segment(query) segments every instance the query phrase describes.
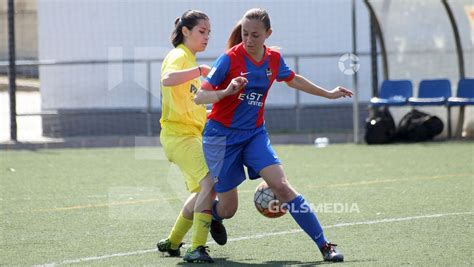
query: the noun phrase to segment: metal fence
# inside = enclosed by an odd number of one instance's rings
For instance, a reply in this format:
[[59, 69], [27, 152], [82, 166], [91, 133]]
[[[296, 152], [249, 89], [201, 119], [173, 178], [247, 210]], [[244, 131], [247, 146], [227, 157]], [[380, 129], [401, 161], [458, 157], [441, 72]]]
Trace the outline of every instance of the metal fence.
[[[259, 1], [255, 3], [228, 2], [238, 10], [245, 10], [249, 4], [267, 6], [277, 25], [290, 24], [286, 32], [296, 25], [311, 25], [311, 20], [337, 18], [329, 29], [323, 25], [314, 28], [316, 39], [300, 28], [302, 38], [297, 40], [276, 33], [276, 41], [286, 44], [289, 52], [284, 54], [288, 64], [297, 72], [326, 86], [343, 85], [356, 91], [355, 101], [330, 103], [290, 90], [282, 85], [274, 85], [266, 105], [266, 125], [274, 133], [342, 133], [344, 141], [358, 141], [363, 133], [364, 120], [368, 115], [368, 100], [378, 93], [378, 87], [382, 79], [411, 79], [416, 87], [420, 79], [446, 77], [454, 83], [461, 77], [474, 75], [474, 49], [468, 33], [474, 26], [463, 20], [464, 12], [472, 3], [466, 0], [432, 2], [428, 0], [405, 1], [369, 0], [345, 0], [335, 2], [297, 1], [291, 4], [285, 2]], [[76, 10], [82, 6], [79, 2], [68, 8], [73, 3], [40, 1], [17, 1], [9, 0], [7, 5], [0, 5], [0, 21], [4, 22], [0, 39], [0, 56], [6, 54], [4, 50], [9, 47], [9, 61], [0, 61], [0, 74], [8, 74], [9, 93], [2, 96], [0, 83], [0, 98], [8, 97], [9, 111], [5, 104], [0, 111], [3, 123], [0, 129], [8, 129], [10, 133], [7, 139], [17, 140], [17, 120], [34, 116], [41, 136], [54, 137], [112, 135], [156, 135], [160, 132], [159, 122], [161, 104], [158, 71], [163, 57], [114, 57], [103, 59], [65, 59], [63, 51], [53, 60], [31, 60], [33, 53], [24, 47], [29, 42], [45, 55], [53, 55], [62, 37], [53, 36], [67, 33], [68, 27], [62, 27], [60, 22], [69, 23], [67, 10], [82, 14], [79, 19], [85, 23], [94, 17], [89, 14], [96, 7], [88, 6], [82, 11]], [[157, 9], [163, 21], [170, 21], [175, 12], [189, 6], [207, 10], [216, 18], [232, 16], [223, 13], [219, 3], [185, 1], [179, 2], [163, 1], [150, 7]], [[133, 16], [134, 12], [145, 12], [144, 17], [153, 15], [144, 8], [125, 1], [112, 9], [100, 4], [99, 12], [121, 12], [126, 22], [129, 15], [135, 19], [129, 22], [135, 27], [147, 26], [133, 34], [145, 36], [150, 29], [149, 23]], [[117, 65], [140, 72], [138, 84], [133, 79], [108, 100], [103, 99], [111, 95], [106, 80], [114, 77], [105, 70]], [[38, 87], [36, 102], [40, 103], [38, 108], [24, 108], [29, 102], [20, 101], [22, 88], [16, 89], [16, 76], [35, 79]], [[90, 39], [69, 48], [73, 51], [109, 33], [91, 31]], [[35, 34], [21, 34], [16, 44], [14, 33], [22, 32], [25, 27], [30, 29], [39, 28], [39, 32]], [[296, 11], [309, 16], [313, 12], [319, 16], [312, 17], [302, 16], [292, 20], [283, 15]], [[28, 9], [14, 13], [15, 3], [27, 2]], [[212, 63], [216, 55], [197, 56], [200, 62]], [[317, 54], [313, 48], [300, 45], [305, 41], [323, 52]], [[47, 41], [33, 43], [30, 38], [47, 38]], [[351, 72], [356, 64], [360, 69], [346, 76], [345, 70]], [[55, 25], [52, 31], [45, 31], [44, 25]], [[42, 16], [31, 10], [41, 6]], [[170, 48], [161, 45], [158, 50], [163, 53]], [[15, 19], [20, 22], [20, 29], [14, 29]], [[15, 48], [21, 48], [20, 57], [16, 58]], [[32, 131], [28, 125], [23, 125], [23, 131]], [[107, 18], [114, 13], [99, 13]], [[348, 34], [335, 34], [338, 30]], [[220, 22], [229, 24], [228, 19]], [[80, 36], [90, 36], [85, 32]], [[412, 14], [425, 14], [418, 17]]]

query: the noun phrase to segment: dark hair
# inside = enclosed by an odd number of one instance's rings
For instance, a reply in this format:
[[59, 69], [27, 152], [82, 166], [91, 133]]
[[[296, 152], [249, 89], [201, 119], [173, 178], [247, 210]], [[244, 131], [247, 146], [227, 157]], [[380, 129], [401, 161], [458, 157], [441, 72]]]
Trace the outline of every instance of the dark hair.
[[184, 26], [190, 30], [191, 30], [198, 24], [199, 20], [203, 19], [205, 20], [209, 20], [209, 17], [204, 13], [200, 11], [194, 10], [189, 10], [185, 12], [184, 12], [182, 16], [181, 17], [177, 17], [175, 21], [175, 28], [172, 33], [170, 38], [173, 45], [175, 47], [184, 42], [184, 36], [182, 32], [182, 29]]
[[229, 38], [228, 37], [227, 45], [227, 49], [229, 49], [234, 46], [242, 42], [242, 21], [245, 19], [249, 19], [249, 20], [253, 19], [261, 21], [264, 25], [266, 31], [267, 31], [271, 28], [271, 24], [269, 16], [266, 10], [259, 8], [255, 8], [248, 10], [244, 15], [242, 19], [235, 25]]

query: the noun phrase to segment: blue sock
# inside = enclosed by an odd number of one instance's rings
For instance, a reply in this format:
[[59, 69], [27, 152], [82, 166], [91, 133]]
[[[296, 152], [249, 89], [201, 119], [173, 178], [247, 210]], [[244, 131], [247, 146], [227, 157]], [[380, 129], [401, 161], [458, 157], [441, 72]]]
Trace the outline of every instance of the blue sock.
[[325, 237], [324, 238], [323, 230], [314, 212], [309, 205], [305, 200], [302, 195], [299, 195], [295, 198], [287, 203], [288, 207], [290, 213], [294, 219], [298, 224], [312, 239], [317, 245], [320, 249], [326, 245], [327, 241]]
[[217, 205], [219, 202], [218, 200], [214, 200], [213, 204], [212, 205], [212, 218], [213, 220], [221, 222], [224, 219], [218, 215], [217, 210]]

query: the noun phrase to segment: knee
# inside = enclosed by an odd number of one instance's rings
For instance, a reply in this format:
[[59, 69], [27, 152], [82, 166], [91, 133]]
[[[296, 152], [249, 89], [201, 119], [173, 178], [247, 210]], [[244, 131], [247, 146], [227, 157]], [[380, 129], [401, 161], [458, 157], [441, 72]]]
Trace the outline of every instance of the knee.
[[218, 208], [218, 210], [219, 216], [225, 219], [229, 219], [233, 217], [236, 213], [237, 209], [237, 205], [236, 204], [226, 205], [221, 205], [225, 203], [219, 203]]
[[191, 208], [185, 206], [182, 210], [182, 214], [185, 218], [190, 219], [192, 219], [193, 218], [194, 210], [195, 209]]
[[229, 210], [225, 209], [223, 212], [223, 214], [219, 216], [225, 219], [229, 219], [233, 217], [235, 215], [236, 211], [237, 210]]
[[273, 184], [271, 188], [274, 193], [279, 200], [285, 202], [291, 200], [294, 194], [294, 189], [293, 191], [290, 185], [286, 179], [283, 179], [277, 183]]

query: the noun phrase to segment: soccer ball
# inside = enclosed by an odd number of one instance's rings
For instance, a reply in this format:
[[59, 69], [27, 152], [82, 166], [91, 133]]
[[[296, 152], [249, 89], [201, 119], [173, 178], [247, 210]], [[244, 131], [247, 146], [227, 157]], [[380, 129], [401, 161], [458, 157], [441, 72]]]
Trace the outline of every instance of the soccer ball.
[[282, 216], [286, 213], [286, 209], [284, 209], [279, 201], [275, 196], [275, 195], [271, 189], [264, 180], [257, 187], [254, 196], [254, 203], [257, 210], [264, 216], [270, 218], [277, 218]]

